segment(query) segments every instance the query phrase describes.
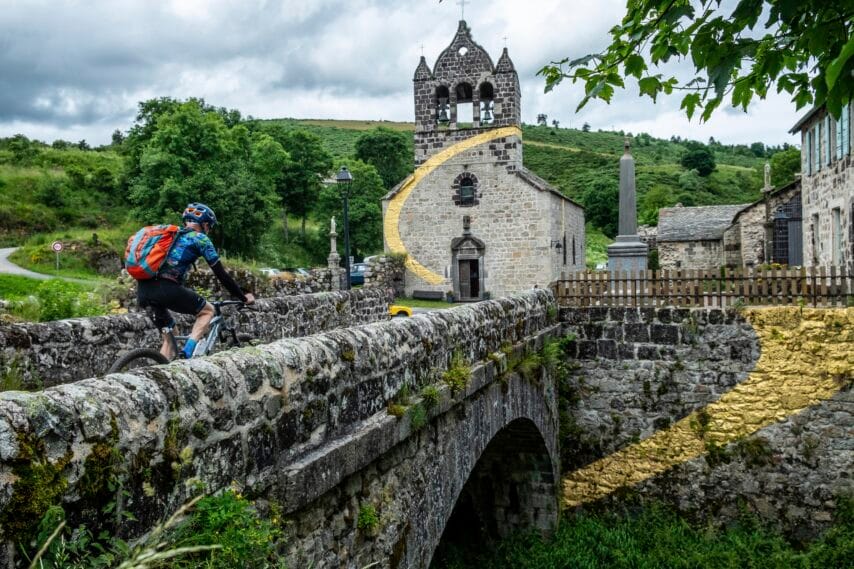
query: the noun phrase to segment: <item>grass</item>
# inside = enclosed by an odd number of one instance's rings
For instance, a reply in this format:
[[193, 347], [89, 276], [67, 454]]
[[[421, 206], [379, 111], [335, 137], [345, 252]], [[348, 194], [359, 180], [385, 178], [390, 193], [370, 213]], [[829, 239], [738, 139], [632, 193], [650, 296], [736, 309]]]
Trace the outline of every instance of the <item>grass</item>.
[[17, 300], [25, 298], [32, 294], [41, 281], [21, 276], [0, 274], [0, 299], [9, 300]]
[[403, 297], [395, 298], [394, 304], [414, 308], [446, 309], [454, 306], [454, 304], [444, 301], [436, 300], [416, 299]]
[[614, 241], [605, 235], [599, 229], [588, 223], [586, 227], [586, 264], [587, 268], [595, 268], [597, 264], [603, 263], [607, 263], [607, 247]]
[[636, 514], [579, 514], [565, 517], [552, 540], [544, 540], [536, 534], [518, 535], [502, 541], [490, 551], [484, 552], [482, 547], [468, 549], [452, 548], [443, 560], [434, 560], [432, 567], [439, 569], [456, 569], [488, 567], [492, 569], [551, 569], [555, 568], [604, 569], [655, 569], [784, 568], [796, 567], [804, 569], [854, 568], [854, 504], [849, 500], [841, 503], [835, 523], [829, 531], [804, 548], [795, 547], [779, 534], [748, 517], [725, 529], [694, 525], [662, 506], [651, 506]]

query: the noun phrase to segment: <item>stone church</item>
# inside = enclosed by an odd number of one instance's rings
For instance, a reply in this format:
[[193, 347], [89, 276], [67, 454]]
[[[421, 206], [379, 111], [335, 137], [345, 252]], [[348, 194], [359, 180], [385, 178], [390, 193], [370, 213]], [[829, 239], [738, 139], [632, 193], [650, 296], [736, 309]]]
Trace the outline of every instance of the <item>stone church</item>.
[[432, 70], [422, 55], [414, 77], [415, 127], [415, 172], [383, 198], [384, 235], [387, 252], [407, 254], [406, 294], [451, 295], [458, 300], [471, 301], [502, 296], [532, 287], [545, 287], [562, 273], [585, 268], [585, 232], [583, 208], [523, 167], [520, 84], [506, 47], [496, 65], [483, 47], [474, 42], [466, 22], [462, 20], [450, 45], [440, 54]]

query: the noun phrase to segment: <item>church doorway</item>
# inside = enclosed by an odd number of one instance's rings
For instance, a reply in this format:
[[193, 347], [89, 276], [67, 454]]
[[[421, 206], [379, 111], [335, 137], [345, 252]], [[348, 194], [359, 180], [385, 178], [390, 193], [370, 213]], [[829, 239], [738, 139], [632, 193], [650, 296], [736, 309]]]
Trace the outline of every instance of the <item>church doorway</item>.
[[464, 259], [458, 261], [459, 287], [461, 300], [475, 300], [480, 298], [479, 265], [479, 261], [475, 259]]
[[454, 296], [461, 301], [477, 301], [483, 299], [485, 290], [484, 283], [484, 262], [485, 244], [479, 239], [471, 235], [469, 224], [471, 218], [464, 216], [464, 232], [462, 237], [453, 239], [451, 244], [452, 258], [451, 270], [454, 289]]

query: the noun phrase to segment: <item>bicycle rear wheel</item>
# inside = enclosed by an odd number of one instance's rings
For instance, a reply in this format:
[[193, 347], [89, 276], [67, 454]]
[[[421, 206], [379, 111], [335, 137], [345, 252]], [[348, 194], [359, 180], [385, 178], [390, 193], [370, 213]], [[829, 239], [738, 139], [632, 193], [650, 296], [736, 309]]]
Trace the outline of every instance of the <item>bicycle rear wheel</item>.
[[169, 360], [157, 350], [145, 348], [138, 348], [130, 351], [116, 360], [110, 368], [108, 373], [116, 373], [149, 366], [169, 363]]

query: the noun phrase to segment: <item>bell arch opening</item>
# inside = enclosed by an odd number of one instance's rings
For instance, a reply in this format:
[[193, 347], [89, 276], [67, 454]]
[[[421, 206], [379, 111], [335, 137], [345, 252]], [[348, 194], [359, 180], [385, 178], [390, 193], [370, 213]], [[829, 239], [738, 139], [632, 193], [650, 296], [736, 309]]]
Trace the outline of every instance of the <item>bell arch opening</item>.
[[554, 529], [558, 514], [558, 478], [554, 464], [539, 429], [528, 419], [517, 419], [498, 432], [481, 455], [458, 497], [432, 558], [430, 568], [443, 567], [450, 560], [479, 550], [518, 531], [537, 530], [546, 535]]
[[457, 126], [462, 128], [471, 127], [475, 121], [473, 102], [474, 96], [472, 86], [466, 82], [462, 82], [456, 85], [455, 92], [456, 97], [455, 100], [456, 120]]

